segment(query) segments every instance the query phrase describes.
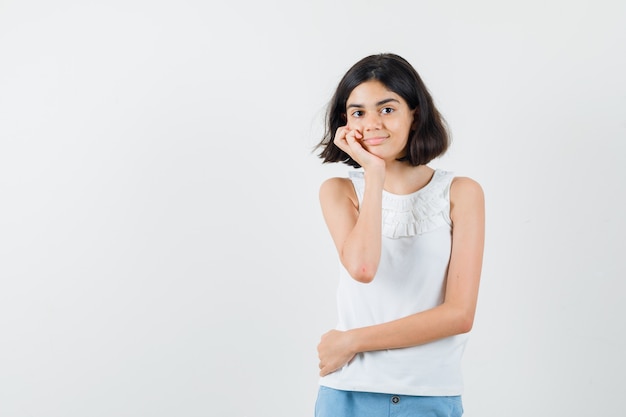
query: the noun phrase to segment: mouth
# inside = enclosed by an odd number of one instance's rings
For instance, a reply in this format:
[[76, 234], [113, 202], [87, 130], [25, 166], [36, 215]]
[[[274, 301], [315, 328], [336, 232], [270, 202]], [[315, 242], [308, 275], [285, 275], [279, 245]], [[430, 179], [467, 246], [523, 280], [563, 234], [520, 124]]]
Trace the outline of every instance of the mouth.
[[366, 138], [361, 141], [364, 143], [364, 144], [372, 146], [381, 144], [382, 143], [388, 138], [386, 137], [377, 136], [377, 137]]

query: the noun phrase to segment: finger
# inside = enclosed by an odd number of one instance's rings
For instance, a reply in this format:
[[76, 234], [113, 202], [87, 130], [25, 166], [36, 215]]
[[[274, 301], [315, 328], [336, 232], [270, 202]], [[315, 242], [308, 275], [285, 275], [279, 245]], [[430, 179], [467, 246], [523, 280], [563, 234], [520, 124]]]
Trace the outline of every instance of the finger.
[[335, 133], [334, 140], [341, 139], [345, 139], [346, 134], [351, 130], [346, 126], [342, 126], [338, 128]]
[[350, 131], [344, 126], [339, 128], [338, 128], [333, 139], [333, 141], [338, 147], [342, 148], [342, 144], [346, 143], [346, 134]]
[[350, 143], [346, 140], [345, 136], [341, 138], [337, 138], [334, 140], [334, 144], [340, 149], [346, 153], [350, 154]]
[[352, 131], [345, 135], [345, 140], [348, 146], [354, 146], [352, 145], [356, 142], [355, 135], [355, 131]]
[[350, 145], [354, 145], [355, 143], [359, 143], [359, 145], [361, 144], [357, 141], [359, 141], [363, 136], [360, 131], [356, 130], [351, 130], [346, 136], [346, 140]]
[[337, 369], [333, 369], [328, 367], [324, 367], [322, 368], [321, 369], [319, 375], [322, 376], [322, 377], [332, 373]]

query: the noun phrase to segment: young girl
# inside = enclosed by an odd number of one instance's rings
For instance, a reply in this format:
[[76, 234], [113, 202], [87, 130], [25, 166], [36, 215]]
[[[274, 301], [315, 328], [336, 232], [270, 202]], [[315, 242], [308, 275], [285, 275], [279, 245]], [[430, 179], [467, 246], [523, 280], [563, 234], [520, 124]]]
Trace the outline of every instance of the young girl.
[[338, 327], [324, 334], [318, 346], [320, 375], [320, 387], [315, 408], [315, 417], [424, 416], [461, 416], [463, 412], [461, 400], [462, 389], [461, 360], [476, 309], [484, 243], [484, 201], [482, 189], [474, 180], [443, 170], [430, 168], [427, 164], [448, 150], [449, 138], [444, 122], [418, 73], [404, 58], [393, 54], [377, 54], [359, 60], [342, 78], [329, 105], [324, 139], [318, 144], [323, 162], [341, 162], [355, 168], [347, 178], [330, 178], [320, 186], [320, 202], [324, 218], [341, 262], [338, 292]]

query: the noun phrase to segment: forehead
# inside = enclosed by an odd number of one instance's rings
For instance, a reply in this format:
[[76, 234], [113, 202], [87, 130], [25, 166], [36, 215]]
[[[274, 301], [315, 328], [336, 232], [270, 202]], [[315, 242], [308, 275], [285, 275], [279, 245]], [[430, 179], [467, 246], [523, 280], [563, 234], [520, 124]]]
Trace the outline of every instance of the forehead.
[[374, 104], [387, 99], [395, 99], [401, 103], [405, 103], [404, 99], [396, 93], [392, 91], [380, 81], [374, 80], [370, 80], [360, 84], [352, 90], [347, 100], [347, 105], [351, 105], [357, 104], [361, 105]]

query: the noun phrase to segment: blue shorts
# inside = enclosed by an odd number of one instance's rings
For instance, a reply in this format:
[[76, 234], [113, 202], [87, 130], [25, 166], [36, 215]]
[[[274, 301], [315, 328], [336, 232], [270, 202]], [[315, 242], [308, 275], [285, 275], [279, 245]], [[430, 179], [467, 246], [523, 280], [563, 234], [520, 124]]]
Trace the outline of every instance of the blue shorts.
[[315, 407], [315, 417], [460, 417], [463, 413], [461, 396], [414, 396], [361, 392], [344, 391], [322, 386], [320, 386]]

